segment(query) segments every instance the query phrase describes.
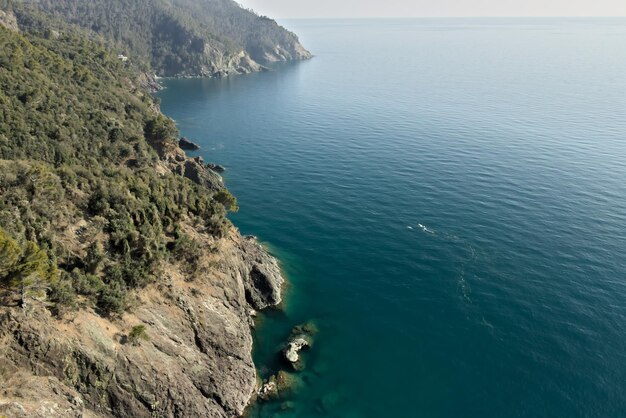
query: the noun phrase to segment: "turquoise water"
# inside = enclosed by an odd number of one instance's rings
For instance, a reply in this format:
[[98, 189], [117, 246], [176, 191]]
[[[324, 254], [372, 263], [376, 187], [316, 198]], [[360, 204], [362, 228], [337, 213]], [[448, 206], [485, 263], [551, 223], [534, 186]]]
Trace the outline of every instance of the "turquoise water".
[[276, 367], [276, 352], [292, 326], [313, 318], [321, 328], [301, 379], [303, 386], [287, 404], [268, 404], [253, 411], [254, 417], [626, 417], [626, 70], [626, 20], [458, 20], [287, 21], [317, 57], [309, 62], [281, 66], [271, 72], [219, 80], [182, 80], [167, 82], [168, 89], [161, 93], [163, 110], [177, 121], [183, 134], [200, 142], [204, 158], [227, 166], [226, 183], [240, 200], [241, 212], [232, 217], [243, 233], [258, 235], [280, 258], [291, 282], [284, 311], [267, 314], [258, 328], [255, 356], [264, 377]]

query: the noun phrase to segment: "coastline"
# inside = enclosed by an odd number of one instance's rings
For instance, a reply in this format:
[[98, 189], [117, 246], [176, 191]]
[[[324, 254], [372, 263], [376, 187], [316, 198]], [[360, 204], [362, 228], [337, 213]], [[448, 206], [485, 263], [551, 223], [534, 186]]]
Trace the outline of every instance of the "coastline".
[[[39, 66], [34, 70], [20, 60], [13, 62], [17, 71], [1, 72], [9, 94], [18, 97], [22, 74], [54, 101], [40, 113], [56, 122], [56, 112], [73, 115], [64, 132], [26, 131], [41, 114], [31, 111], [25, 96], [12, 107], [18, 122], [8, 134], [40, 140], [4, 147], [7, 168], [23, 154], [29, 158], [2, 172], [7, 197], [0, 206], [6, 219], [15, 219], [15, 225], [0, 229], [3, 244], [16, 256], [2, 273], [4, 302], [0, 308], [0, 372], [1, 380], [0, 415], [15, 417], [97, 417], [206, 416], [226, 418], [241, 416], [254, 399], [260, 385], [252, 355], [255, 312], [281, 305], [285, 280], [277, 259], [252, 236], [243, 236], [226, 214], [237, 209], [237, 202], [222, 182], [222, 167], [184, 153], [195, 144], [181, 142], [176, 127], [149, 93], [161, 90], [162, 79], [131, 64], [132, 53], [117, 54], [85, 38], [78, 32], [65, 37], [52, 28], [46, 37], [29, 27], [7, 24], [3, 14], [0, 28], [8, 43], [7, 53], [26, 54], [34, 61], [55, 59], [59, 67]], [[267, 70], [244, 51], [230, 55], [197, 51], [210, 64], [183, 68], [180, 78], [218, 78]], [[30, 180], [36, 185], [31, 199], [18, 199], [24, 210], [7, 207], [27, 187]], [[288, 50], [277, 48], [268, 58], [269, 62], [292, 59]], [[294, 37], [289, 43], [296, 57], [310, 58]], [[30, 252], [36, 252], [36, 271], [24, 273]], [[46, 209], [34, 216], [25, 216], [37, 202]], [[51, 181], [45, 196], [38, 194], [41, 182]], [[93, 147], [80, 142], [84, 135], [93, 140]], [[36, 20], [27, 24], [55, 24]], [[32, 11], [25, 7], [21, 19]], [[24, 182], [11, 181], [12, 174]]]
[[[299, 370], [284, 359], [283, 349], [288, 346], [292, 339], [304, 335], [312, 343], [317, 327], [311, 322], [305, 322], [301, 324], [295, 322], [290, 325], [288, 330], [283, 329], [280, 341], [276, 346], [276, 339], [272, 337], [273, 351], [270, 347], [271, 355], [267, 356], [268, 346], [259, 351], [266, 352], [261, 359], [254, 358], [259, 349], [258, 341], [264, 325], [269, 326], [278, 318], [286, 318], [287, 314], [290, 294], [293, 289], [293, 284], [289, 279], [280, 251], [269, 242], [263, 241], [254, 235], [243, 237], [254, 239], [262, 251], [277, 262], [283, 279], [280, 286], [280, 302], [252, 312], [250, 335], [254, 342], [250, 350], [256, 372], [256, 383], [255, 390], [250, 396], [242, 416], [248, 417], [259, 412], [259, 408], [268, 403], [275, 405], [279, 402], [288, 402], [295, 388], [303, 385], [302, 378], [299, 374]], [[203, 152], [205, 139], [196, 133], [188, 136], [199, 143], [199, 149], [192, 153], [213, 162], [223, 163], [219, 158], [215, 160], [210, 151]], [[163, 90], [176, 91], [175, 87], [168, 86], [167, 81], [181, 80], [181, 77], [160, 78], [163, 83]], [[231, 219], [234, 229], [240, 233], [239, 226], [236, 220]], [[184, 77], [184, 79], [204, 80], [208, 77]], [[308, 327], [316, 330], [303, 332], [297, 330]], [[187, 135], [184, 125], [180, 126], [182, 135]], [[164, 116], [172, 117], [167, 112], [163, 111]], [[280, 381], [278, 385], [274, 387], [274, 381]], [[227, 180], [224, 185], [228, 187]], [[214, 76], [207, 79], [215, 79]]]
[[[251, 273], [250, 280], [244, 282], [246, 289], [246, 299], [251, 308], [247, 311], [249, 327], [248, 333], [251, 340], [255, 342], [257, 329], [264, 320], [269, 311], [284, 312], [286, 300], [291, 285], [282, 267], [281, 261], [270, 243], [264, 242], [254, 235], [242, 235], [236, 223], [231, 220], [232, 233], [236, 236], [236, 240], [245, 244], [241, 247], [246, 249], [242, 252], [253, 254], [250, 260], [263, 261], [257, 265], [262, 269], [269, 268], [271, 279], [261, 283], [257, 281], [258, 275]], [[260, 370], [267, 366], [261, 363], [257, 363], [252, 360], [255, 372], [255, 385], [252, 393], [247, 389], [243, 390], [243, 394], [249, 397], [239, 416], [244, 417], [250, 417], [257, 405], [265, 401], [259, 397], [268, 380], [263, 378]], [[207, 77], [197, 76], [171, 77], [154, 77], [159, 86], [158, 90], [151, 91], [153, 94], [168, 88], [164, 83], [170, 80], [187, 79], [217, 79], [247, 74], [233, 74], [229, 75]], [[247, 351], [248, 355], [252, 358], [255, 348], [254, 342]], [[187, 160], [196, 160], [200, 157], [189, 157], [186, 152], [182, 151]], [[260, 290], [269, 290], [269, 297]], [[159, 108], [159, 112], [169, 118], [169, 116]], [[208, 168], [215, 162], [207, 164]], [[202, 154], [198, 149], [196, 153]], [[273, 371], [279, 373], [278, 369]], [[208, 154], [203, 156], [208, 158]], [[254, 266], [251, 271], [255, 270]]]
[[[5, 361], [0, 370], [10, 372], [4, 384], [0, 413], [17, 418], [41, 416], [48, 418], [82, 417], [85, 413], [101, 417], [149, 417], [154, 415], [171, 416], [182, 410], [186, 416], [211, 416], [229, 418], [241, 416], [255, 398], [259, 385], [253, 357], [253, 321], [257, 311], [280, 305], [284, 279], [277, 260], [252, 237], [242, 236], [237, 227], [228, 221], [224, 236], [217, 236], [190, 215], [184, 215], [180, 225], [180, 233], [192, 241], [175, 255], [162, 261], [159, 280], [129, 292], [129, 309], [113, 316], [102, 316], [96, 307], [83, 303], [80, 310], [59, 318], [54, 317], [43, 301], [32, 301], [27, 309], [3, 307], [1, 311], [0, 334], [8, 337], [0, 340], [0, 351]], [[149, 168], [162, 177], [184, 176], [207, 194], [224, 189], [221, 177], [208, 167], [201, 158], [188, 156], [177, 145], [167, 142], [151, 144], [159, 156]], [[97, 225], [90, 218], [65, 228], [68, 239], [73, 243], [83, 230], [88, 231], [82, 236], [89, 236]], [[130, 343], [131, 330], [140, 325], [145, 331], [145, 340]], [[50, 402], [57, 406], [49, 410]]]

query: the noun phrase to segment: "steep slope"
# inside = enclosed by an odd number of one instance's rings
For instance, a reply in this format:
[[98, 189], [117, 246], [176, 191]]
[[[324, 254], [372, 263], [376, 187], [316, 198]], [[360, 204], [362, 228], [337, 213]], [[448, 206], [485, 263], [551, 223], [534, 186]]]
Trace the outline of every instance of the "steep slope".
[[19, 417], [239, 417], [254, 392], [257, 378], [251, 356], [251, 327], [254, 310], [279, 304], [282, 279], [277, 263], [251, 238], [243, 238], [226, 218], [227, 209], [236, 210], [236, 201], [224, 187], [219, 176], [178, 148], [175, 123], [161, 115], [151, 97], [138, 87], [136, 73], [118, 60], [114, 52], [80, 32], [19, 7], [2, 9], [0, 24], [0, 416]]
[[115, 43], [122, 52], [132, 57], [139, 57], [149, 63], [159, 76], [216, 76], [257, 71], [270, 62], [305, 59], [311, 56], [299, 42], [297, 37], [269, 18], [260, 16], [242, 8], [232, 0], [39, 0], [31, 5], [60, 17], [67, 21], [98, 33]]

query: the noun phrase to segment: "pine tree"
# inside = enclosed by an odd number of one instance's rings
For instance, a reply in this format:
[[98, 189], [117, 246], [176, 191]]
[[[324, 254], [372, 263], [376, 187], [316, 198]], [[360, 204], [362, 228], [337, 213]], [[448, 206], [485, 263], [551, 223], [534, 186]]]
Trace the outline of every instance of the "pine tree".
[[39, 298], [44, 297], [51, 283], [58, 280], [58, 271], [56, 267], [50, 260], [46, 252], [37, 246], [34, 242], [28, 241], [23, 249], [5, 232], [0, 229], [0, 278], [9, 296], [18, 297], [20, 306], [25, 307], [27, 299], [31, 297]]
[[0, 228], [0, 280], [4, 280], [15, 268], [21, 256], [21, 251], [19, 246], [5, 231]]

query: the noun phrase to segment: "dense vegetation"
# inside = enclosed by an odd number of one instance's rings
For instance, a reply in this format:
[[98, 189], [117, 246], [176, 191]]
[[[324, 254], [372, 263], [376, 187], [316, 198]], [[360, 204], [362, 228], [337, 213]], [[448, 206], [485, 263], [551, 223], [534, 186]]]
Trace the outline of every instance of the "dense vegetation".
[[70, 22], [100, 34], [114, 43], [120, 51], [150, 63], [157, 74], [167, 76], [183, 74], [197, 75], [216, 71], [221, 62], [242, 51], [247, 51], [255, 61], [262, 63], [266, 60], [266, 53], [273, 51], [277, 45], [288, 47], [298, 44], [297, 37], [280, 26], [274, 21], [242, 8], [231, 0], [38, 0], [31, 5], [42, 10], [56, 15]]
[[161, 163], [154, 148], [174, 144], [177, 133], [174, 123], [157, 112], [151, 97], [135, 86], [136, 75], [102, 44], [74, 31], [18, 8], [22, 32], [17, 33], [0, 26], [0, 259], [0, 283], [4, 304], [23, 303], [28, 297], [47, 298], [58, 313], [84, 303], [96, 307], [106, 314], [122, 312], [130, 304], [129, 291], [156, 281], [164, 261], [185, 249], [189, 239], [181, 231], [181, 223], [192, 220], [202, 230], [218, 236], [227, 232], [226, 206], [236, 208], [236, 202], [225, 189], [215, 192], [196, 184], [185, 177], [155, 168]]

